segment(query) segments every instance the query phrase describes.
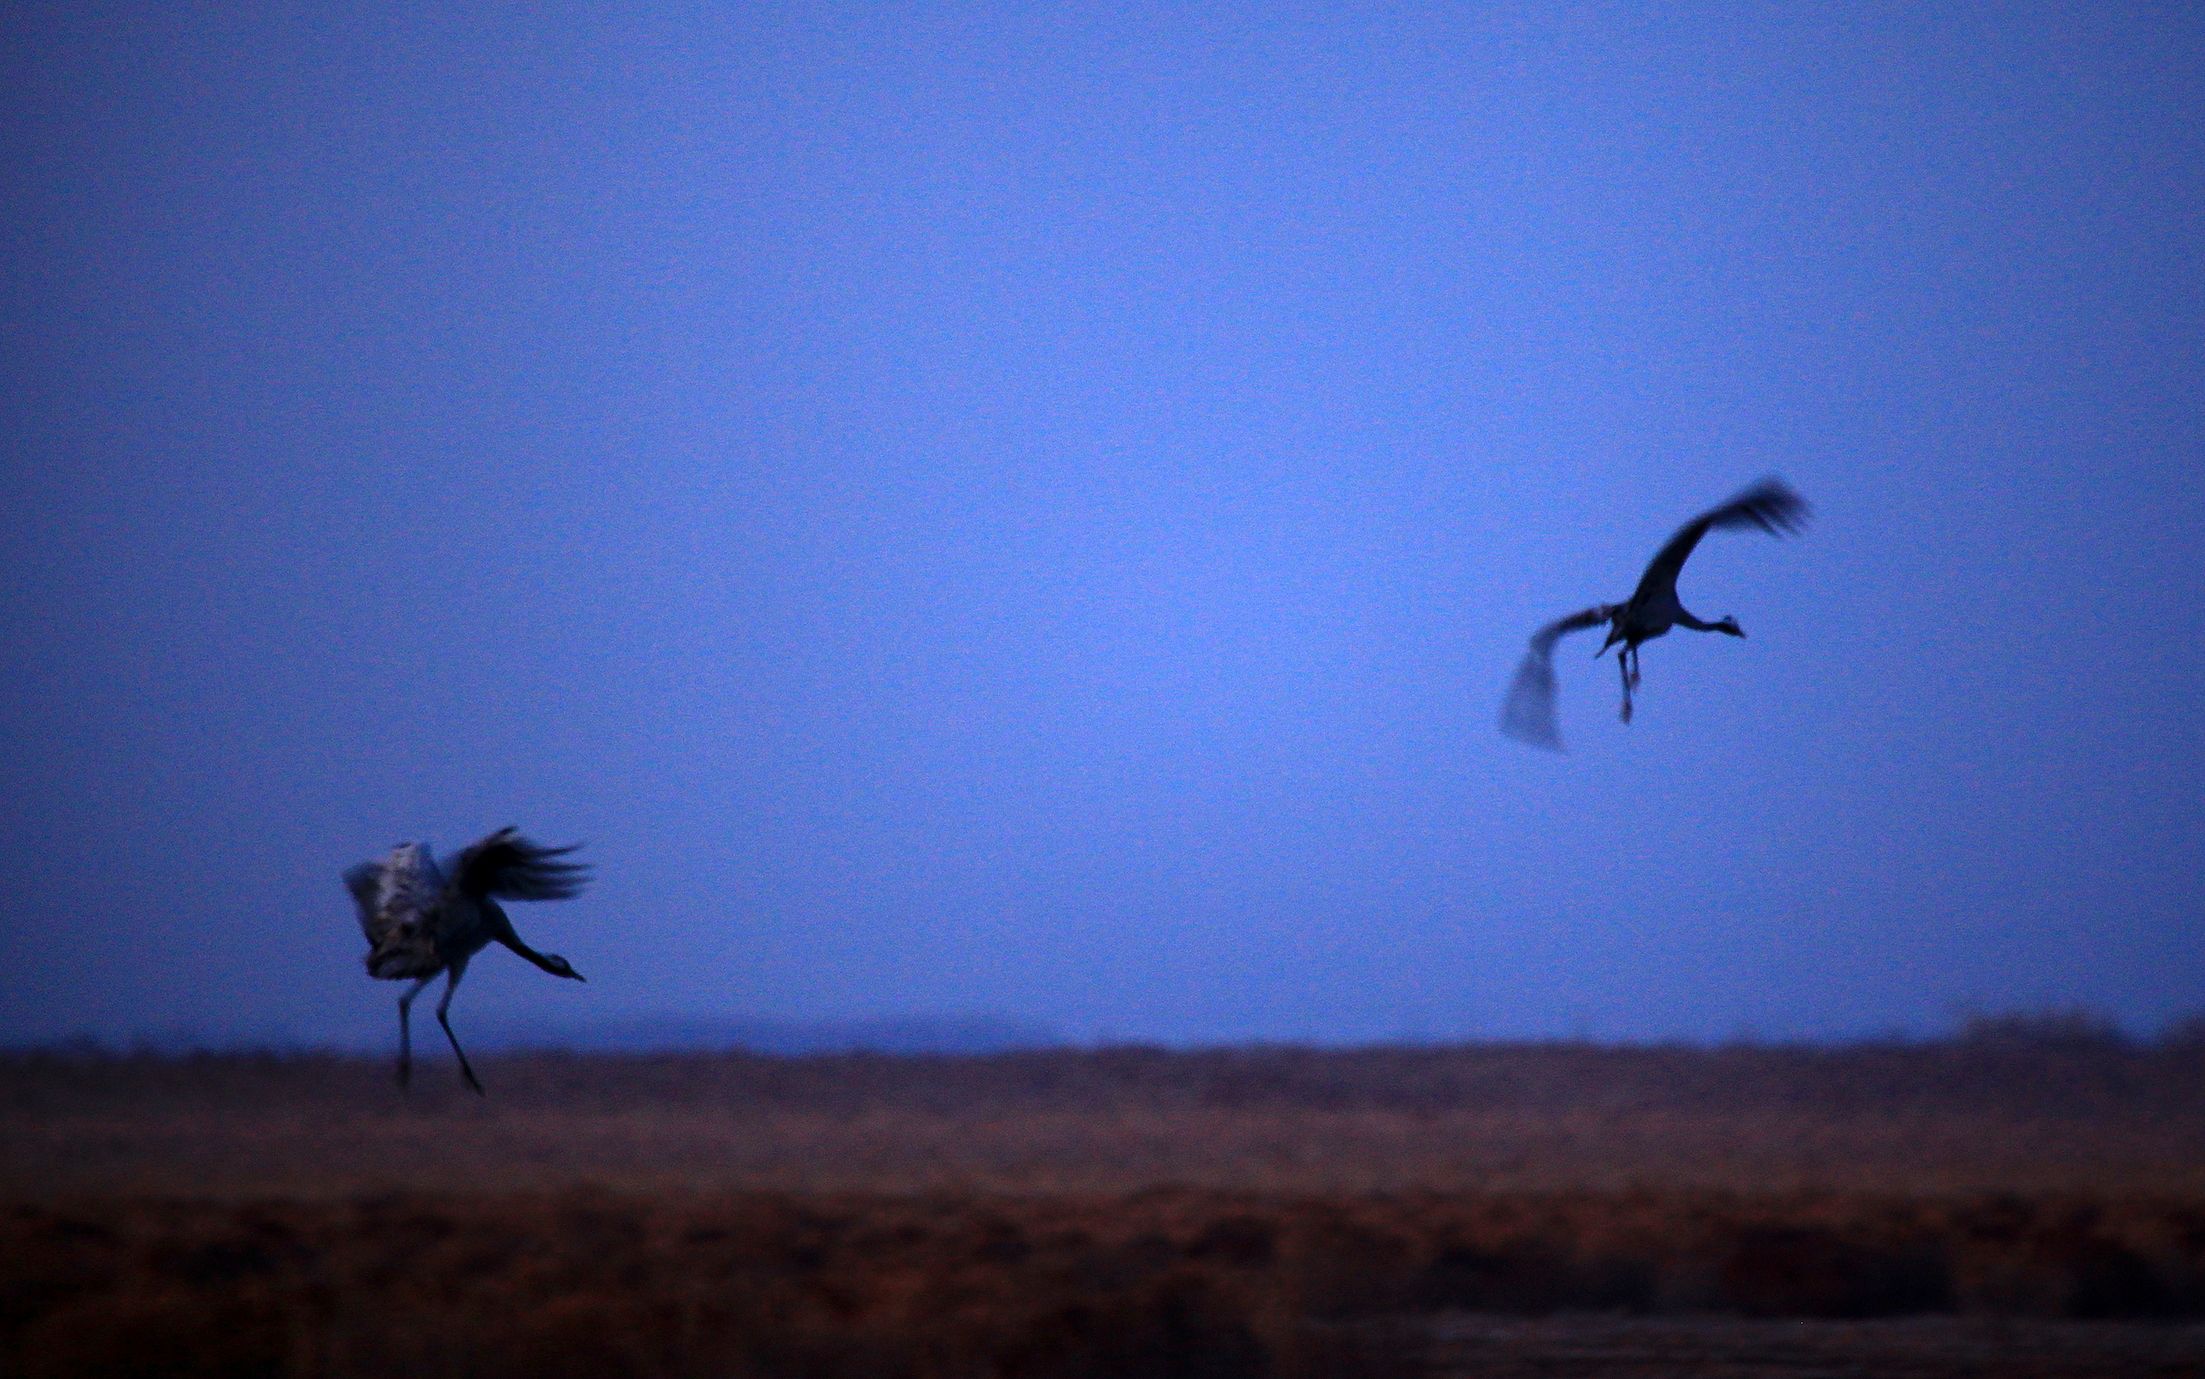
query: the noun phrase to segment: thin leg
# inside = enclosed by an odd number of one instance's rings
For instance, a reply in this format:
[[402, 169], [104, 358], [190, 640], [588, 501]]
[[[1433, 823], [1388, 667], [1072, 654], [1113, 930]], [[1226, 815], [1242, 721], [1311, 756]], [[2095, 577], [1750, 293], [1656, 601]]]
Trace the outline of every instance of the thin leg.
[[479, 1094], [484, 1094], [484, 1090], [472, 1069], [448, 1021], [448, 1009], [464, 972], [466, 964], [462, 962], [452, 965], [448, 970], [447, 988], [437, 1007], [437, 1017], [445, 1032], [458, 1059], [466, 1084]]
[[1632, 720], [1632, 690], [1633, 678], [1629, 669], [1629, 651], [1627, 647], [1625, 652], [1617, 658], [1622, 686], [1621, 720], [1627, 724]]
[[398, 1007], [401, 1030], [401, 1044], [397, 1069], [397, 1081], [402, 1088], [410, 1084], [411, 1055], [410, 1048], [410, 1006], [415, 997], [419, 995], [433, 979], [433, 974], [418, 979], [398, 1000]]

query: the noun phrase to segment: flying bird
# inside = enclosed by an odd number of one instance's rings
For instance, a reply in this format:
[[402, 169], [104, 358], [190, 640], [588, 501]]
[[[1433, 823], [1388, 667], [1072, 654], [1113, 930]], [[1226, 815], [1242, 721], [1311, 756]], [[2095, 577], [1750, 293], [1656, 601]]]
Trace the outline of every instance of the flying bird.
[[1556, 717], [1557, 680], [1551, 660], [1555, 643], [1566, 634], [1607, 624], [1608, 631], [1596, 657], [1621, 642], [1618, 660], [1622, 684], [1621, 721], [1629, 723], [1632, 717], [1632, 691], [1639, 682], [1639, 647], [1643, 642], [1662, 636], [1674, 626], [1741, 637], [1745, 635], [1733, 616], [1707, 623], [1683, 608], [1676, 589], [1679, 573], [1703, 536], [1711, 530], [1754, 526], [1775, 536], [1800, 530], [1810, 509], [1803, 499], [1780, 480], [1772, 477], [1761, 481], [1681, 527], [1653, 557], [1632, 596], [1624, 603], [1596, 605], [1553, 621], [1535, 632], [1504, 704], [1501, 722], [1504, 733], [1530, 744], [1561, 750]]
[[397, 1076], [402, 1087], [410, 1081], [410, 1004], [439, 972], [446, 974], [447, 986], [435, 1013], [455, 1051], [465, 1083], [479, 1094], [484, 1091], [448, 1021], [448, 1008], [471, 959], [491, 942], [500, 943], [543, 970], [561, 978], [584, 980], [562, 956], [537, 952], [519, 938], [497, 900], [561, 900], [578, 894], [587, 880], [587, 867], [563, 860], [576, 846], [548, 848], [535, 845], [509, 826], [479, 840], [459, 854], [448, 879], [424, 843], [400, 843], [382, 859], [360, 864], [344, 872], [344, 880], [358, 907], [360, 923], [370, 946], [365, 965], [373, 978], [415, 982], [398, 1000], [401, 1036]]

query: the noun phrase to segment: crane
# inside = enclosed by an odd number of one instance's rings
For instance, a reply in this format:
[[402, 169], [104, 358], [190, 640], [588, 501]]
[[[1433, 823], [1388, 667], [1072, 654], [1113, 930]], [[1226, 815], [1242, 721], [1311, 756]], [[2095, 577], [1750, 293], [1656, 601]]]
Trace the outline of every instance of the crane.
[[1779, 479], [1770, 476], [1684, 525], [1654, 554], [1631, 598], [1621, 603], [1595, 605], [1549, 623], [1534, 633], [1503, 706], [1501, 726], [1506, 734], [1531, 744], [1561, 750], [1555, 706], [1557, 680], [1552, 663], [1553, 646], [1565, 635], [1607, 624], [1608, 631], [1596, 657], [1619, 643], [1618, 661], [1622, 684], [1621, 720], [1627, 724], [1632, 718], [1632, 691], [1639, 682], [1639, 646], [1677, 626], [1740, 637], [1745, 635], [1733, 616], [1707, 622], [1686, 611], [1677, 595], [1677, 576], [1703, 536], [1711, 530], [1754, 527], [1776, 536], [1798, 531], [1810, 511], [1804, 499]]
[[397, 1077], [402, 1087], [410, 1081], [410, 1004], [440, 972], [448, 981], [435, 1013], [455, 1051], [465, 1083], [480, 1095], [484, 1091], [449, 1023], [448, 1008], [472, 958], [491, 942], [499, 943], [553, 976], [579, 981], [584, 980], [562, 956], [537, 952], [520, 939], [497, 900], [560, 900], [577, 895], [587, 881], [587, 867], [562, 859], [579, 845], [551, 848], [536, 845], [508, 826], [479, 840], [458, 854], [448, 879], [425, 843], [400, 843], [383, 858], [347, 869], [343, 879], [357, 906], [361, 926], [370, 946], [365, 965], [373, 978], [415, 982], [398, 1000], [401, 1038]]

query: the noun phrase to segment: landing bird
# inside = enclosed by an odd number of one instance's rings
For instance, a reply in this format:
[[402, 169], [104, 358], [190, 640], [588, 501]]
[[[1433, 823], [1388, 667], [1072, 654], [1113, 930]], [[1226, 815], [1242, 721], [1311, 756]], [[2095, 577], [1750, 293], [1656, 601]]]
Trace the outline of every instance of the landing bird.
[[398, 1000], [401, 1037], [397, 1076], [402, 1087], [410, 1081], [410, 1004], [440, 971], [448, 984], [435, 1012], [456, 1053], [465, 1082], [480, 1095], [483, 1091], [448, 1021], [448, 1008], [471, 959], [489, 943], [498, 942], [552, 975], [584, 981], [563, 957], [537, 952], [521, 941], [496, 899], [527, 900], [565, 899], [579, 893], [587, 879], [585, 866], [560, 860], [576, 847], [546, 848], [535, 845], [508, 826], [461, 851], [447, 880], [424, 843], [401, 843], [381, 860], [358, 864], [343, 875], [358, 908], [361, 926], [371, 947], [365, 965], [373, 978], [415, 981]]
[[1743, 631], [1732, 616], [1706, 623], [1683, 608], [1675, 588], [1679, 573], [1702, 537], [1710, 530], [1752, 526], [1777, 536], [1801, 529], [1809, 510], [1804, 500], [1780, 480], [1769, 477], [1683, 526], [1654, 556], [1629, 600], [1623, 603], [1597, 605], [1549, 623], [1533, 635], [1503, 707], [1502, 731], [1530, 744], [1561, 750], [1555, 704], [1557, 681], [1552, 665], [1552, 647], [1566, 634], [1607, 624], [1609, 632], [1595, 658], [1621, 642], [1618, 659], [1623, 695], [1620, 719], [1627, 724], [1632, 720], [1632, 691], [1639, 681], [1639, 646], [1676, 626], [1743, 637]]

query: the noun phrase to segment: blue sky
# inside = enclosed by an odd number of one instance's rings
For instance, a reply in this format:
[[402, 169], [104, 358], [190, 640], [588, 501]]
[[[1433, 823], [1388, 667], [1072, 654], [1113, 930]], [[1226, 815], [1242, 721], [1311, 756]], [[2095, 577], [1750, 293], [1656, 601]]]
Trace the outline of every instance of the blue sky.
[[[2204, 23], [2156, 8], [1463, 7], [1403, 14], [860, 5], [277, 12], [23, 5], [3, 19], [5, 443], [0, 482], [0, 722], [14, 746], [0, 766], [0, 1033], [16, 1039], [188, 1029], [214, 1039], [387, 1037], [393, 987], [368, 981], [339, 871], [406, 838], [452, 849], [501, 824], [586, 847], [599, 881], [578, 901], [514, 908], [522, 933], [591, 977], [561, 984], [496, 953], [474, 966], [456, 1017], [557, 1024], [658, 1014], [790, 1019], [984, 1012], [1091, 1038], [1815, 1037], [1943, 1027], [1957, 1008], [2088, 1004], [2141, 1028], [2205, 1007], [2205, 734], [2194, 711], [2205, 663], [2205, 461]], [[1501, 692], [1534, 626], [1624, 593], [1678, 522], [1768, 472], [1816, 505], [1804, 537], [1713, 536], [1684, 573], [1687, 605], [1744, 624], [1747, 641], [1679, 633], [1646, 647], [1638, 721], [1619, 725], [1612, 665], [1562, 647], [1564, 757], [1531, 752], [1494, 731]]]

